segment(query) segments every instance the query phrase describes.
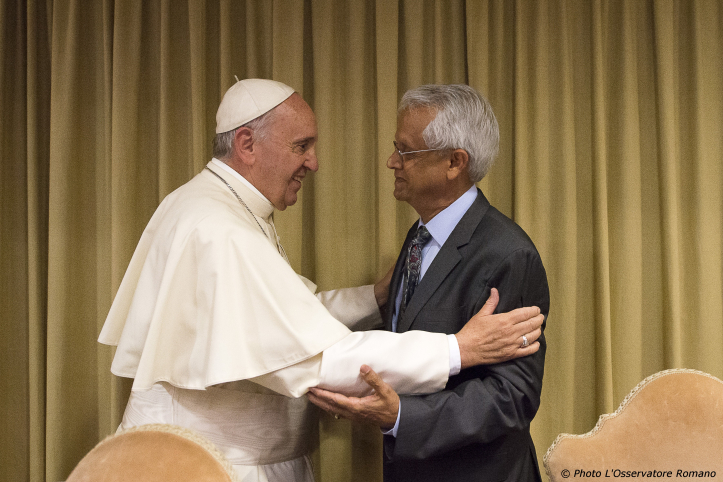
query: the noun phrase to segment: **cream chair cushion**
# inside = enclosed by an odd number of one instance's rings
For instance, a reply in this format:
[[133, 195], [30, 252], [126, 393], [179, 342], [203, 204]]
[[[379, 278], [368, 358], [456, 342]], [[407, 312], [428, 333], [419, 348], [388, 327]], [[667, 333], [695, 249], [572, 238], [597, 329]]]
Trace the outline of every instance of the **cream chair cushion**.
[[82, 459], [70, 475], [66, 482], [154, 482], [158, 481], [191, 482], [237, 482], [235, 473], [222, 454], [206, 439], [187, 429], [171, 425], [151, 424], [136, 427], [120, 432], [105, 439]]
[[604, 479], [656, 478], [666, 480], [696, 479], [713, 480], [723, 479], [723, 382], [714, 376], [699, 371], [684, 369], [674, 369], [660, 372], [647, 378], [635, 387], [614, 413], [602, 415], [593, 430], [583, 435], [560, 434], [542, 459], [551, 482], [579, 480]]

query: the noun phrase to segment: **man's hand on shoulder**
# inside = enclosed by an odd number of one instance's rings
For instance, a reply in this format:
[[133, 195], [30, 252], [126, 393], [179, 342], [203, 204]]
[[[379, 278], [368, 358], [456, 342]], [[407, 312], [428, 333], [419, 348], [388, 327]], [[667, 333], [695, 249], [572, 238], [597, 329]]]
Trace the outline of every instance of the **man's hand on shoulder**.
[[494, 364], [533, 354], [539, 350], [539, 344], [537, 340], [541, 334], [541, 328], [544, 318], [538, 307], [529, 307], [519, 308], [507, 313], [493, 314], [499, 300], [499, 294], [496, 288], [492, 288], [489, 299], [478, 313], [471, 318], [468, 322], [456, 335], [460, 350], [462, 369], [472, 366]]
[[366, 365], [362, 365], [360, 373], [365, 382], [371, 386], [375, 392], [371, 395], [361, 398], [344, 396], [344, 395], [317, 388], [309, 388], [308, 398], [311, 402], [338, 418], [345, 418], [357, 422], [364, 422], [374, 424], [385, 430], [391, 429], [395, 425], [399, 409], [399, 397], [392, 387], [383, 381], [379, 375]]

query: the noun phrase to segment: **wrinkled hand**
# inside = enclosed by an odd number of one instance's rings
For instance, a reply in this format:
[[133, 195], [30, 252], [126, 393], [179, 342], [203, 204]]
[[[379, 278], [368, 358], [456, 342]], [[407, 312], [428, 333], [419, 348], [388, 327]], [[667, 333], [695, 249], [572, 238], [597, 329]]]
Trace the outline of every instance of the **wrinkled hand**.
[[361, 398], [350, 397], [318, 388], [310, 388], [307, 396], [311, 402], [333, 415], [354, 421], [371, 423], [378, 426], [386, 431], [395, 426], [399, 409], [399, 397], [392, 387], [387, 383], [367, 365], [361, 365], [360, 373], [365, 382], [373, 388], [374, 394]]
[[[541, 334], [541, 328], [544, 318], [538, 307], [527, 307], [514, 310], [507, 313], [493, 314], [499, 300], [499, 294], [496, 288], [492, 288], [490, 296], [485, 304], [479, 312], [471, 318], [468, 322], [456, 335], [460, 350], [462, 368], [485, 364], [494, 364], [533, 354], [539, 350], [539, 344], [537, 340]], [[523, 334], [530, 345], [523, 347]]]

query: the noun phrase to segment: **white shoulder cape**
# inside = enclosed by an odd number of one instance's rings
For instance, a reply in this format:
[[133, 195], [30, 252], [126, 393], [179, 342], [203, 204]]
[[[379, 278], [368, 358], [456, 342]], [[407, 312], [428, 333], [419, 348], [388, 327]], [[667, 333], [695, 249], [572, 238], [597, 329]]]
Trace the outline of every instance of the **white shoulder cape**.
[[[100, 343], [118, 346], [110, 371], [119, 376], [134, 378], [133, 390], [148, 390], [155, 382], [164, 381], [181, 388], [200, 389], [219, 383], [253, 378], [313, 357], [349, 334], [349, 330], [333, 318], [260, 230], [254, 219], [223, 184], [209, 172], [205, 170], [165, 198], [152, 217], [139, 242], [99, 337]], [[230, 176], [224, 177], [243, 196], [251, 192]]]

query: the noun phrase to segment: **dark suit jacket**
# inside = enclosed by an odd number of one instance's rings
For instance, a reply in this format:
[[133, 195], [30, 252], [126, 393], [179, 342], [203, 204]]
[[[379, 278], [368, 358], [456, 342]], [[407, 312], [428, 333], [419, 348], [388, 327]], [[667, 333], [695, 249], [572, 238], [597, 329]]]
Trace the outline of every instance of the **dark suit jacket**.
[[[431, 481], [518, 482], [541, 480], [534, 446], [528, 429], [539, 406], [542, 383], [546, 343], [543, 335], [539, 340], [542, 348], [534, 355], [495, 365], [469, 368], [450, 378], [444, 391], [426, 396], [402, 396], [400, 424], [397, 437], [384, 436], [384, 481]], [[549, 310], [549, 294], [545, 271], [536, 248], [523, 230], [493, 207], [478, 189], [478, 197], [451, 234], [424, 275], [398, 324], [398, 332], [417, 330], [454, 334], [483, 306], [493, 286], [499, 290], [500, 299], [496, 312], [506, 312], [522, 306], [538, 306], [546, 317]], [[399, 289], [408, 246], [416, 229], [416, 222], [407, 236], [393, 274], [385, 319], [386, 329], [391, 329], [393, 302]]]

